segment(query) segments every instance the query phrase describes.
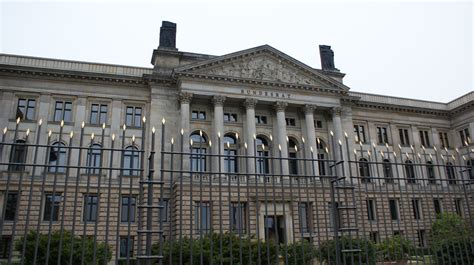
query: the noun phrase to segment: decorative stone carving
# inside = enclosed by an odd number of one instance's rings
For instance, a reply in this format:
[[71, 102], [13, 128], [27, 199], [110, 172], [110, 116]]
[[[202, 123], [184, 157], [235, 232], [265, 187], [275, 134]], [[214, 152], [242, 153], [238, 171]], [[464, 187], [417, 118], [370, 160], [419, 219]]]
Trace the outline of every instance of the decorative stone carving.
[[223, 64], [210, 68], [205, 68], [196, 72], [198, 73], [239, 78], [252, 79], [256, 79], [264, 81], [281, 82], [295, 84], [319, 86], [327, 86], [324, 85], [313, 77], [306, 75], [302, 71], [291, 65], [280, 60], [273, 56], [264, 54], [252, 57], [247, 57], [236, 61]]
[[339, 71], [336, 67], [335, 69], [334, 58], [334, 53], [331, 48], [331, 46], [325, 45], [320, 45], [319, 48], [320, 51], [321, 65], [322, 70], [329, 71], [335, 71], [339, 72]]
[[283, 101], [278, 101], [274, 103], [274, 108], [277, 112], [284, 111], [285, 111], [285, 110], [288, 105], [288, 103]]
[[331, 114], [334, 116], [341, 116], [342, 112], [342, 108], [340, 107], [333, 107], [331, 110]]
[[214, 97], [213, 95], [212, 101], [215, 106], [223, 106], [224, 103], [226, 99], [226, 97], [224, 96], [219, 95], [215, 95]]
[[246, 109], [253, 108], [255, 108], [256, 104], [257, 104], [258, 100], [253, 98], [246, 98], [244, 102], [244, 107], [245, 105]]
[[316, 105], [311, 105], [307, 104], [304, 106], [304, 110], [305, 114], [308, 113], [313, 114], [317, 107]]
[[183, 104], [189, 104], [191, 102], [193, 95], [192, 93], [186, 92], [180, 92], [178, 96], [178, 100]]

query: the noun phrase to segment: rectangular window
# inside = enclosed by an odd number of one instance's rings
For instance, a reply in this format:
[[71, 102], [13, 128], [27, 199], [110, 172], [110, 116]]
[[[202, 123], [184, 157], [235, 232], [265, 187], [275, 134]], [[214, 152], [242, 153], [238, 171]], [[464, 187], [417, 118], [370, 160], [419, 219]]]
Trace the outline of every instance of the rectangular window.
[[329, 220], [330, 222], [329, 227], [331, 227], [332, 232], [334, 229], [334, 223], [336, 227], [337, 228], [341, 227], [341, 214], [338, 208], [340, 204], [337, 201], [335, 204], [335, 212], [334, 210], [330, 201], [328, 204], [329, 209], [329, 213], [330, 217]]
[[237, 156], [237, 151], [238, 150], [225, 148], [224, 151], [224, 172], [229, 173], [234, 173], [238, 172]]
[[98, 199], [97, 195], [87, 195], [89, 196], [84, 196], [84, 202], [83, 217], [83, 221], [86, 222], [94, 222], [97, 220], [98, 212]]
[[418, 246], [421, 247], [425, 247], [426, 245], [426, 241], [425, 230], [419, 230], [417, 231], [418, 239]]
[[255, 116], [256, 124], [267, 124], [267, 117], [265, 116], [259, 115], [257, 115]]
[[399, 129], [400, 144], [404, 146], [406, 146], [410, 145], [410, 143], [408, 129]]
[[435, 212], [436, 215], [440, 215], [442, 212], [442, 208], [441, 199], [433, 199], [433, 203]]
[[191, 163], [190, 168], [191, 166], [191, 171], [198, 172], [202, 172], [206, 171], [206, 158], [205, 154], [207, 149], [205, 148], [198, 148], [194, 147], [190, 149], [192, 154], [191, 157]]
[[370, 231], [369, 233], [369, 237], [372, 242], [377, 243], [379, 242], [379, 233], [376, 231]]
[[2, 236], [0, 243], [0, 259], [4, 259], [8, 258], [10, 250], [10, 249], [12, 246], [12, 240], [11, 236]]
[[93, 104], [91, 105], [90, 124], [102, 124], [106, 123], [107, 119], [107, 108], [108, 108], [107, 104]]
[[390, 210], [391, 220], [395, 221], [399, 221], [399, 213], [398, 200], [394, 199], [390, 199], [389, 202], [389, 206]]
[[315, 127], [319, 129], [323, 128], [323, 122], [320, 120], [315, 120]]
[[470, 129], [466, 128], [459, 131], [459, 132], [461, 140], [462, 146], [468, 146], [470, 143], [471, 142], [469, 130]]
[[379, 126], [377, 128], [377, 134], [378, 144], [383, 144], [388, 143], [388, 134], [387, 127], [383, 127]]
[[224, 121], [227, 122], [237, 122], [237, 114], [235, 113], [224, 113]]
[[43, 221], [58, 221], [59, 219], [59, 215], [60, 205], [62, 198], [62, 196], [58, 194], [46, 194], [45, 197], [45, 204], [43, 214]]
[[231, 214], [230, 212], [231, 224], [232, 230], [236, 232], [245, 233], [246, 229], [246, 217], [247, 212], [246, 203], [244, 202], [232, 202], [231, 207]]
[[65, 120], [63, 121], [68, 122], [72, 121], [72, 102], [68, 101], [56, 101], [55, 104], [54, 119], [52, 120], [57, 121]]
[[9, 192], [6, 201], [5, 209], [5, 213], [4, 220], [7, 221], [14, 221], [14, 220], [18, 206], [18, 194], [16, 193]]
[[421, 145], [423, 145], [425, 147], [430, 147], [429, 132], [425, 130], [420, 130], [419, 132]]
[[33, 120], [35, 117], [36, 100], [32, 99], [20, 98], [18, 101], [17, 109], [16, 114], [16, 118], [19, 118], [23, 120]]
[[141, 107], [131, 106], [127, 106], [126, 109], [125, 121], [125, 125], [131, 127], [137, 127], [137, 128], [141, 127], [142, 117], [142, 109]]
[[422, 212], [421, 201], [418, 199], [412, 199], [413, 215], [415, 220], [420, 220], [422, 217]]
[[375, 200], [371, 199], [367, 200], [366, 200], [368, 220], [371, 221], [375, 221], [376, 219], [376, 215]]
[[288, 126], [295, 127], [296, 125], [296, 119], [294, 118], [285, 118], [286, 124]]
[[310, 232], [312, 228], [311, 226], [312, 222], [311, 213], [312, 213], [311, 204], [308, 202], [303, 202], [299, 203], [300, 225], [301, 231], [303, 233], [308, 233]]
[[204, 111], [193, 110], [191, 114], [191, 119], [194, 120], [206, 120], [206, 112]]
[[365, 129], [363, 125], [354, 125], [354, 131], [355, 139], [356, 143], [363, 142], [361, 143], [365, 143], [366, 139], [365, 134]]
[[133, 257], [134, 242], [134, 238], [131, 236], [132, 237], [122, 236], [124, 237], [120, 237], [120, 258], [127, 258]]
[[442, 148], [450, 148], [448, 137], [448, 133], [444, 132], [439, 132], [439, 137]]
[[196, 231], [196, 233], [208, 233], [210, 232], [211, 224], [211, 209], [210, 202], [201, 202], [197, 201], [196, 203], [195, 201], [194, 219]]
[[457, 214], [462, 217], [463, 215], [463, 204], [462, 199], [455, 199], [454, 201], [456, 214]]
[[164, 207], [160, 210], [161, 220], [161, 221], [166, 222], [168, 221], [169, 207], [169, 199], [163, 199], [161, 203], [161, 205]]
[[121, 199], [121, 222], [131, 222], [131, 223], [135, 222], [136, 204], [136, 197], [134, 196], [123, 195]]

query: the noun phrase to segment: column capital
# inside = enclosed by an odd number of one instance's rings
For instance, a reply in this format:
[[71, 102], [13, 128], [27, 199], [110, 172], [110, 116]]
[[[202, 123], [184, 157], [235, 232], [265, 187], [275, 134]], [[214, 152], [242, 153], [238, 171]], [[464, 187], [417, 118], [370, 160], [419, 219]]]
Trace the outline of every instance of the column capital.
[[213, 102], [214, 106], [223, 106], [226, 99], [226, 97], [221, 95], [214, 95], [212, 99], [212, 104]]
[[256, 104], [257, 104], [258, 100], [253, 98], [246, 98], [243, 104], [246, 108], [247, 109], [251, 109], [255, 108]]
[[186, 92], [180, 92], [178, 96], [178, 98], [179, 102], [184, 103], [190, 104], [189, 103], [191, 102], [193, 95], [192, 93]]
[[338, 116], [340, 117], [342, 113], [342, 108], [340, 107], [332, 107], [330, 111], [333, 116]]
[[317, 106], [315, 105], [306, 104], [305, 106], [304, 104], [303, 110], [304, 108], [304, 113], [307, 114], [314, 114], [314, 112], [317, 108]]
[[288, 105], [288, 103], [284, 101], [276, 101], [274, 105], [274, 109], [278, 112], [284, 112], [286, 108]]

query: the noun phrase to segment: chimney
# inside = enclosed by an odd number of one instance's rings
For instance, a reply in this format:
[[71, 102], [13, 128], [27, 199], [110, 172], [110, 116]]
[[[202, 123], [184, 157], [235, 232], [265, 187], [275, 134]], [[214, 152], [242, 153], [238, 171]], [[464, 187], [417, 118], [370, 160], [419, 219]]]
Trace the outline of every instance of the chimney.
[[162, 21], [162, 25], [160, 29], [160, 34], [159, 49], [166, 49], [177, 50], [176, 47], [176, 23], [171, 22], [167, 21]]
[[331, 46], [325, 45], [319, 45], [320, 56], [321, 60], [321, 67], [323, 71], [326, 71], [339, 72], [339, 69], [335, 68], [334, 59], [334, 53], [331, 48]]

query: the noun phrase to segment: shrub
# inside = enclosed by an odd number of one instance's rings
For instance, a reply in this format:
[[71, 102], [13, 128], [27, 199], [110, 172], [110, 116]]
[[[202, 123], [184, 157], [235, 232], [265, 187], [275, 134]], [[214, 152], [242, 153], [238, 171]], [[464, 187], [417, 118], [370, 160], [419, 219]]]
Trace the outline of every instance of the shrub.
[[[288, 264], [296, 265], [305, 264], [312, 264], [311, 260], [317, 258], [318, 253], [316, 247], [311, 243], [307, 241], [299, 241], [292, 244], [290, 244], [289, 243], [287, 252], [288, 254]], [[282, 249], [281, 253], [284, 253], [284, 248], [282, 245], [281, 249]]]
[[[31, 230], [26, 237], [26, 244], [25, 253], [21, 253], [23, 246], [23, 237], [16, 241], [15, 245], [15, 249], [20, 252], [26, 265], [33, 264], [35, 251], [36, 237], [39, 236], [38, 252], [36, 262], [38, 264], [46, 264], [46, 259], [48, 239], [48, 234], [39, 234], [35, 231]], [[67, 231], [62, 231], [62, 239], [61, 264], [69, 264], [69, 259], [72, 250], [72, 257], [74, 262], [80, 262], [82, 255], [82, 237], [74, 236], [74, 246], [71, 251], [71, 241], [73, 236], [71, 232]], [[60, 231], [55, 231], [51, 233], [50, 238], [49, 255], [48, 264], [57, 264], [60, 236], [61, 235]], [[112, 252], [109, 246], [102, 242], [96, 242], [96, 264], [105, 264], [111, 260]], [[93, 256], [93, 251], [94, 241], [92, 237], [86, 237], [85, 239], [84, 264], [92, 264]], [[104, 260], [106, 249], [107, 249], [106, 263]]]
[[472, 232], [466, 222], [459, 215], [444, 213], [439, 216], [440, 218], [435, 221], [432, 226], [432, 242], [431, 246], [432, 252], [435, 256], [438, 264], [468, 264], [474, 262], [474, 254], [471, 250], [470, 241], [472, 237]]
[[[240, 261], [240, 247], [242, 247], [242, 260], [245, 265], [250, 258], [252, 263], [257, 263], [259, 256], [261, 264], [266, 264], [269, 255], [271, 264], [278, 259], [276, 255], [278, 245], [273, 241], [268, 241], [268, 245], [269, 253], [267, 250], [267, 242], [247, 237], [240, 239], [238, 235], [231, 233], [226, 233], [222, 234], [222, 259], [220, 255], [220, 244], [221, 236], [219, 233], [205, 234], [201, 239], [197, 238], [191, 239], [188, 237], [184, 237], [180, 240], [176, 238], [173, 242], [167, 241], [163, 242], [163, 259], [167, 264], [171, 257], [173, 263], [179, 264], [181, 254], [183, 264], [201, 264], [201, 251], [204, 264], [210, 264], [212, 259], [212, 264], [226, 264], [230, 264], [232, 259], [234, 263]], [[153, 244], [153, 255], [159, 255], [159, 243]], [[260, 256], [258, 253], [258, 245], [260, 242]], [[191, 263], [191, 244], [193, 254]], [[232, 239], [232, 248], [230, 248], [230, 244]], [[180, 254], [180, 248], [182, 251]], [[248, 251], [250, 247], [250, 252]], [[212, 255], [211, 253], [212, 246]]]
[[409, 254], [413, 254], [415, 250], [410, 241], [406, 239], [399, 235], [396, 235], [392, 237], [385, 240], [376, 246], [379, 254], [383, 259], [385, 261], [401, 261], [409, 259]]
[[[355, 264], [359, 264], [359, 260], [364, 264], [371, 264], [371, 265], [376, 263], [376, 249], [375, 245], [372, 241], [361, 238], [351, 238], [343, 236], [339, 239], [340, 249], [342, 250], [351, 249], [355, 249], [360, 248], [361, 252], [349, 253], [340, 253], [340, 257], [343, 264], [353, 264], [352, 261], [353, 259]], [[318, 257], [322, 260], [327, 262], [330, 264], [334, 264], [336, 261], [336, 244], [334, 240], [328, 240], [321, 244], [318, 250]]]

